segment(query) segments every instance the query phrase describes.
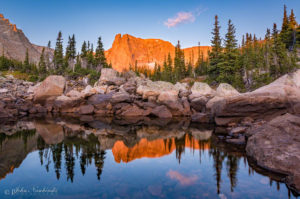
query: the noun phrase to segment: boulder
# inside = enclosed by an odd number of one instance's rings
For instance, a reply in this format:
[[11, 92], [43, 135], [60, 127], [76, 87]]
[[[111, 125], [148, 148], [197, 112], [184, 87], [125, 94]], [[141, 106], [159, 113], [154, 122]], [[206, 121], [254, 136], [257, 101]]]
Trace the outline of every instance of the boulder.
[[77, 111], [77, 109], [73, 107], [79, 106], [79, 105], [82, 101], [82, 99], [77, 97], [70, 97], [63, 95], [58, 97], [54, 100], [54, 101], [53, 105], [55, 109], [60, 111], [61, 112], [68, 113], [72, 113]]
[[189, 87], [187, 83], [182, 83], [178, 82], [174, 85], [179, 91], [179, 97], [187, 97], [191, 94], [189, 90]]
[[204, 113], [196, 113], [192, 115], [191, 118], [192, 122], [199, 123], [210, 123], [210, 116], [208, 114]]
[[82, 95], [83, 94], [76, 90], [72, 90], [70, 91], [66, 94], [67, 97], [74, 98], [80, 98]]
[[234, 88], [229, 84], [225, 83], [221, 83], [217, 88], [216, 91], [216, 95], [220, 97], [227, 97], [239, 95], [241, 94]]
[[199, 96], [201, 97], [193, 98], [191, 101], [190, 106], [195, 110], [199, 112], [205, 112], [206, 102], [207, 104], [208, 98], [204, 96]]
[[80, 114], [84, 115], [88, 114], [92, 114], [94, 111], [94, 106], [89, 104], [90, 105], [84, 105], [80, 106], [79, 111]]
[[100, 115], [111, 114], [112, 105], [111, 104], [112, 94], [97, 94], [88, 98], [88, 99], [87, 103], [93, 105], [95, 109], [94, 111], [95, 113]]
[[117, 71], [113, 70], [115, 69], [108, 68], [104, 68], [102, 69], [101, 70], [101, 74], [98, 85], [104, 84], [109, 85], [117, 85], [119, 86], [125, 83], [125, 78], [119, 76]]
[[54, 75], [47, 77], [34, 91], [34, 101], [37, 102], [45, 102], [47, 99], [52, 98], [54, 99], [55, 98], [58, 96], [62, 95], [64, 90], [66, 81], [64, 77], [63, 76], [59, 76]]
[[209, 100], [206, 105], [206, 109], [209, 111], [213, 107], [215, 103], [219, 103], [219, 101], [223, 100], [225, 98], [236, 96], [240, 95], [240, 93], [229, 84], [225, 83], [221, 83], [218, 87], [216, 91], [216, 96]]
[[134, 71], [130, 70], [130, 71], [124, 73], [124, 75], [123, 75], [126, 80], [133, 79], [137, 77], [136, 73]]
[[222, 118], [235, 117], [235, 119], [239, 118], [241, 119], [248, 116], [254, 119], [262, 118], [266, 120], [269, 120], [277, 116], [287, 112], [294, 113], [300, 113], [300, 70], [298, 70], [291, 74], [287, 74], [281, 77], [270, 84], [260, 88], [252, 92], [242, 94], [230, 97], [225, 98], [213, 104], [211, 108], [213, 114], [217, 117]]
[[152, 96], [154, 97], [158, 97], [159, 95], [163, 93], [168, 93], [165, 95], [161, 97], [163, 98], [167, 96], [167, 97], [171, 97], [178, 96], [179, 91], [173, 84], [168, 82], [160, 81], [153, 82], [149, 80], [146, 81], [140, 85], [138, 87], [136, 92], [144, 98], [142, 99], [147, 99]]
[[121, 113], [120, 115], [124, 117], [133, 117], [146, 116], [150, 114], [150, 111], [149, 111], [142, 109], [135, 105], [128, 105], [130, 106], [126, 106], [122, 107]]
[[172, 113], [168, 110], [166, 106], [162, 105], [160, 106], [158, 106], [154, 108], [151, 112], [151, 114], [152, 114], [160, 118], [172, 118]]
[[137, 87], [136, 82], [132, 79], [128, 80], [127, 82], [120, 86], [120, 91], [129, 92], [127, 93], [134, 94], [135, 92]]
[[117, 92], [119, 93], [115, 93], [112, 95], [111, 102], [111, 103], [116, 104], [122, 102], [130, 102], [132, 101], [130, 95], [126, 92]]
[[279, 116], [275, 118], [269, 122], [255, 128], [252, 128], [250, 134], [253, 135], [249, 137], [247, 142], [246, 151], [247, 155], [251, 157], [258, 165], [262, 167], [270, 170], [276, 172], [288, 175], [287, 179], [287, 183], [289, 187], [300, 193], [300, 172], [299, 168], [300, 158], [300, 117], [289, 114], [284, 114], [286, 115]]
[[191, 100], [198, 97], [205, 96], [207, 97], [211, 97], [215, 96], [216, 91], [211, 88], [207, 83], [197, 82], [195, 82], [192, 87], [191, 90], [191, 95], [189, 97], [190, 101]]
[[188, 97], [182, 97], [181, 100], [183, 108], [182, 112], [184, 116], [190, 116], [191, 114], [191, 109], [190, 104], [187, 98]]
[[178, 100], [178, 93], [173, 91], [167, 91], [160, 93], [158, 97], [157, 102], [163, 104], [170, 102], [174, 102]]
[[0, 93], [7, 93], [8, 91], [8, 89], [4, 88], [0, 88]]

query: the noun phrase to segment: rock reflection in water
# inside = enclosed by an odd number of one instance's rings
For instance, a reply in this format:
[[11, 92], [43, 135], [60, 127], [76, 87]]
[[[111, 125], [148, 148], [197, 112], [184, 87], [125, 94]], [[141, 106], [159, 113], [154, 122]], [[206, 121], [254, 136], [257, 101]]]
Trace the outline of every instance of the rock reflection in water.
[[[196, 128], [187, 121], [164, 121], [146, 120], [134, 125], [128, 125], [121, 120], [112, 120], [108, 118], [102, 118], [98, 120], [93, 120], [89, 122], [83, 122], [74, 118], [44, 118], [40, 119], [32, 119], [9, 124], [2, 124], [0, 130], [0, 180], [4, 178], [8, 173], [12, 173], [15, 168], [19, 167], [28, 154], [33, 151], [38, 151], [41, 164], [48, 173], [51, 167], [56, 172], [56, 178], [59, 180], [63, 171], [67, 177], [67, 181], [74, 182], [76, 179], [75, 165], [80, 168], [82, 175], [85, 175], [87, 168], [92, 164], [96, 169], [97, 179], [100, 181], [107, 153], [107, 150], [111, 150], [116, 163], [128, 163], [143, 158], [157, 158], [169, 155], [174, 152], [179, 165], [181, 163], [182, 157], [186, 150], [190, 150], [194, 153], [198, 150], [201, 164], [201, 155], [206, 151], [213, 160], [213, 165], [215, 174], [216, 192], [221, 193], [222, 176], [223, 167], [225, 166], [227, 176], [230, 182], [231, 192], [233, 192], [238, 183], [237, 174], [241, 160], [246, 164], [248, 163], [243, 150], [227, 146], [229, 145], [221, 142], [213, 135], [213, 131], [211, 127]], [[178, 182], [182, 185], [192, 185], [199, 179], [195, 174], [184, 174], [174, 170], [169, 170], [166, 174], [167, 177]], [[249, 166], [249, 175], [255, 172]], [[273, 183], [271, 179], [280, 180], [271, 176], [269, 184]], [[276, 184], [280, 189], [280, 183]]]

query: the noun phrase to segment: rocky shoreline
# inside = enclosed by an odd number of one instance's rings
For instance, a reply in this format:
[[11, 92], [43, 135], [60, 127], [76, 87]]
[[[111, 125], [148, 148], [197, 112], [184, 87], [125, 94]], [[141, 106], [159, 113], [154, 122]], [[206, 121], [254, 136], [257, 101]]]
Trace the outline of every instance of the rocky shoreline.
[[138, 77], [131, 71], [121, 75], [112, 69], [102, 69], [100, 79], [93, 87], [88, 85], [84, 81], [80, 82], [68, 81], [62, 76], [50, 76], [40, 83], [36, 84], [15, 79], [11, 77], [0, 77], [0, 120], [8, 120], [35, 114], [50, 115], [60, 114], [65, 115], [71, 114], [72, 116], [91, 121], [95, 117], [117, 117], [125, 124], [134, 124], [144, 121], [152, 121], [152, 118], [158, 118], [161, 122], [179, 118], [203, 125], [212, 123], [216, 125], [214, 132], [220, 138], [229, 143], [245, 147], [248, 156], [254, 160], [257, 165], [266, 169], [286, 175], [285, 180], [288, 186], [298, 194], [300, 190], [300, 174], [297, 166], [300, 162], [300, 142], [298, 134], [300, 133], [300, 117], [297, 116], [300, 111], [300, 70], [283, 76], [270, 84], [248, 93], [240, 93], [228, 84], [221, 84], [214, 90], [207, 83], [196, 82], [192, 85], [178, 82], [174, 85], [170, 83], [160, 81], [154, 82], [144, 77]]

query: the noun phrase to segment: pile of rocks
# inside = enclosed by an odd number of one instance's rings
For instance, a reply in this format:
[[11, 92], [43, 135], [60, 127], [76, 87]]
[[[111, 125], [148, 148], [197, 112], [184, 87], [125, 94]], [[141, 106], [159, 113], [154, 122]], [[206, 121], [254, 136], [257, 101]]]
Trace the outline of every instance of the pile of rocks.
[[34, 84], [32, 82], [28, 82], [21, 80], [13, 78], [14, 77], [9, 75], [5, 77], [0, 77], [0, 118], [4, 118], [13, 117], [20, 115], [26, 115], [32, 106], [33, 105], [31, 96], [28, 92], [29, 87], [33, 86]]
[[100, 80], [93, 86], [87, 86], [82, 90], [75, 88], [71, 90], [65, 89], [66, 82], [62, 76], [50, 76], [43, 82], [32, 89], [34, 91], [32, 96], [34, 103], [44, 108], [42, 111], [66, 113], [73, 113], [81, 115], [90, 114], [95, 114], [105, 116], [136, 117], [141, 117], [150, 116], [162, 118], [167, 118], [187, 116], [192, 118], [193, 122], [202, 122], [207, 123], [213, 121], [210, 112], [210, 107], [206, 106], [219, 99], [223, 98], [229, 95], [240, 95], [234, 88], [227, 84], [221, 84], [216, 91], [210, 88], [208, 84], [199, 82], [195, 82], [193, 86], [189, 87], [187, 83], [177, 83], [174, 85], [168, 82], [158, 81], [154, 82], [146, 78], [137, 76], [131, 71], [121, 75], [116, 71], [112, 69], [102, 69]]
[[[6, 79], [1, 89], [8, 93], [15, 92], [12, 96], [17, 100], [26, 102], [27, 108], [21, 107], [14, 101], [2, 103], [0, 107], [3, 110], [14, 109], [13, 113], [20, 114], [44, 112], [72, 113], [80, 115], [94, 114], [105, 116], [136, 117], [156, 117], [161, 118], [184, 117], [191, 117], [193, 122], [206, 123], [214, 122], [220, 126], [233, 126], [230, 124], [240, 123], [244, 118], [249, 117], [256, 119], [266, 118], [266, 114], [273, 116], [287, 112], [297, 112], [299, 108], [300, 95], [298, 91], [300, 83], [300, 70], [290, 75], [285, 75], [271, 84], [249, 93], [240, 93], [227, 83], [220, 84], [216, 90], [212, 89], [208, 84], [201, 82], [195, 82], [191, 87], [186, 83], [179, 83], [173, 84], [168, 82], [158, 81], [152, 81], [142, 76], [138, 77], [134, 72], [130, 71], [122, 75], [112, 69], [104, 68], [101, 72], [101, 76], [99, 80], [93, 87], [89, 85], [83, 87], [84, 85], [70, 87], [70, 82], [65, 80], [63, 76], [50, 76], [43, 81], [34, 86], [30, 83], [14, 79], [10, 80]], [[2, 111], [2, 116], [12, 116]], [[13, 83], [6, 83], [10, 81], [16, 81]], [[72, 85], [76, 85], [73, 81]], [[3, 94], [1, 98], [5, 98]]]

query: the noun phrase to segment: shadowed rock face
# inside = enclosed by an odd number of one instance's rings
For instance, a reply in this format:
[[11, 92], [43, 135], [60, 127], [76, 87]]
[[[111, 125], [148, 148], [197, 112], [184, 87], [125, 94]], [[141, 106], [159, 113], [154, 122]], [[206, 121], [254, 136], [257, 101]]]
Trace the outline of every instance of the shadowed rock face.
[[[18, 29], [15, 24], [11, 24], [7, 18], [6, 20], [2, 14], [0, 14], [0, 54], [2, 55], [4, 49], [4, 55], [9, 58], [14, 59], [21, 61], [25, 59], [26, 50], [28, 49], [28, 51], [29, 57], [31, 62], [37, 63], [39, 60], [43, 47], [32, 44], [25, 35], [22, 30]], [[53, 50], [48, 48], [45, 48], [45, 54], [50, 58], [52, 58], [53, 54]]]
[[[168, 52], [174, 58], [175, 51], [175, 47], [169, 42], [158, 39], [145, 39], [137, 38], [133, 36], [126, 34], [122, 36], [121, 34], [117, 34], [111, 48], [105, 52], [108, 63], [111, 63], [115, 70], [119, 71], [128, 70], [130, 65], [133, 66], [135, 65], [135, 61], [137, 61], [138, 66], [145, 66], [154, 67], [155, 63], [162, 65], [166, 56], [168, 56]], [[189, 48], [183, 49], [187, 61], [191, 58], [193, 63], [196, 63], [198, 56], [198, 47], [193, 47]], [[204, 59], [208, 57], [208, 52], [211, 47], [207, 46], [201, 46], [199, 50], [203, 52]]]

